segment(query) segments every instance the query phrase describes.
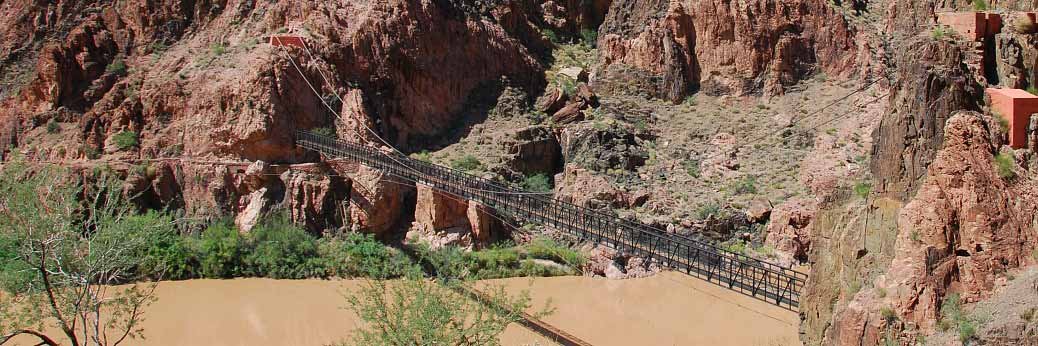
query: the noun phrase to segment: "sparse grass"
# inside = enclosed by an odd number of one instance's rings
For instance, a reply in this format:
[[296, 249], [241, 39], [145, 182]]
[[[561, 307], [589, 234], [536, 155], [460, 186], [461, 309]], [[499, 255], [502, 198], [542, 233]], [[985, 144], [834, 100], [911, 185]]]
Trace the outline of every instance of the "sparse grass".
[[887, 292], [885, 288], [881, 287], [877, 287], [876, 292], [878, 297], [880, 298], [884, 298], [887, 296]]
[[993, 115], [993, 116], [998, 123], [999, 126], [1003, 134], [1004, 133], [1008, 133], [1010, 129], [1010, 124], [1008, 119], [997, 112], [996, 111]]
[[1027, 87], [1026, 91], [1029, 93], [1030, 93], [1033, 95], [1038, 95], [1038, 88], [1032, 85], [1032, 86]]
[[483, 166], [479, 159], [472, 155], [468, 154], [463, 156], [460, 158], [455, 159], [450, 162], [451, 167], [458, 170], [467, 171], [474, 171], [481, 170]]
[[917, 243], [920, 242], [920, 235], [918, 231], [916, 230], [912, 230], [909, 236], [909, 237], [912, 241]]
[[137, 133], [132, 131], [123, 131], [113, 136], [113, 140], [116, 146], [121, 150], [125, 150], [130, 149], [136, 147], [139, 143], [139, 141]]
[[1015, 166], [1015, 160], [1010, 154], [1006, 153], [999, 153], [994, 159], [998, 175], [1003, 179], [1010, 180], [1016, 177]]
[[849, 283], [847, 287], [847, 292], [849, 297], [853, 297], [855, 295], [861, 290], [863, 286], [861, 282], [862, 281], [854, 280]]

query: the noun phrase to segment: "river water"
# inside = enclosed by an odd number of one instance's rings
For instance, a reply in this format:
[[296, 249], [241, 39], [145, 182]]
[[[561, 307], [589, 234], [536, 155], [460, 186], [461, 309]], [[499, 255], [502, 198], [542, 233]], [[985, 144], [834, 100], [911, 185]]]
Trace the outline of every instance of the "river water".
[[[750, 345], [773, 346], [797, 345], [797, 314], [678, 273], [666, 272], [649, 278], [624, 280], [585, 277], [521, 278], [488, 281], [480, 284], [504, 285], [509, 291], [529, 290], [538, 307], [550, 299], [555, 312], [543, 320], [594, 345]], [[156, 291], [158, 301], [148, 308], [143, 324], [146, 340], [132, 340], [131, 345], [324, 345], [347, 339], [360, 322], [354, 314], [344, 308], [344, 293], [359, 286], [359, 281], [238, 279], [234, 280], [195, 280], [161, 283]], [[504, 345], [554, 345], [543, 337], [514, 324], [501, 336]]]

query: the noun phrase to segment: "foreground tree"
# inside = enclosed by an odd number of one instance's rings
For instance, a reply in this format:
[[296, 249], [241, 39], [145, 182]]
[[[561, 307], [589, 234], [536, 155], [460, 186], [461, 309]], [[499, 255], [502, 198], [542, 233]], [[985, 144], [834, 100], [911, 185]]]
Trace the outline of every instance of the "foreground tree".
[[[401, 280], [368, 280], [364, 286], [352, 295], [347, 297], [349, 308], [360, 316], [366, 324], [354, 334], [353, 343], [357, 345], [395, 345], [399, 346], [430, 345], [500, 345], [499, 336], [509, 324], [522, 321], [524, 312], [531, 307], [531, 299], [527, 290], [513, 296], [499, 286], [487, 287], [477, 292], [471, 286], [456, 280], [439, 282], [424, 278], [417, 274], [412, 274]], [[547, 305], [533, 317], [541, 317], [552, 313]]]
[[168, 219], [135, 215], [120, 188], [120, 183], [109, 174], [99, 173], [95, 182], [88, 184], [62, 170], [51, 168], [29, 169], [20, 163], [8, 163], [0, 173], [0, 283], [3, 287], [0, 297], [0, 345], [17, 337], [37, 339], [40, 345], [57, 345], [64, 338], [70, 345], [118, 345], [127, 340], [142, 337], [140, 326], [145, 308], [153, 301], [154, 285], [114, 286], [129, 282], [131, 273], [141, 262], [148, 245], [149, 233], [170, 230]]

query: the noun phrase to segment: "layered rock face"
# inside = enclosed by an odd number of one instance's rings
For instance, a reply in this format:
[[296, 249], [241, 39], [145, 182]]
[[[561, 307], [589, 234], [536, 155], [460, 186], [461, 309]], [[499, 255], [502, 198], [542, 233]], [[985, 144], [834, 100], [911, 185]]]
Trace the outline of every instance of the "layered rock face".
[[[545, 10], [529, 2], [512, 2], [490, 5], [457, 1], [356, 1], [321, 3], [231, 1], [207, 2], [103, 2], [75, 0], [46, 3], [27, 1], [3, 1], [0, 17], [6, 39], [0, 45], [1, 74], [5, 76], [26, 72], [13, 67], [28, 66], [29, 74], [0, 95], [0, 131], [5, 139], [14, 137], [28, 160], [75, 161], [100, 158], [112, 160], [169, 160], [179, 178], [145, 204], [175, 201], [190, 212], [208, 210], [246, 214], [239, 223], [248, 226], [273, 205], [284, 201], [296, 220], [314, 231], [348, 225], [382, 235], [400, 219], [414, 190], [364, 168], [348, 172], [351, 177], [326, 179], [301, 173], [270, 178], [277, 186], [246, 187], [244, 167], [256, 160], [275, 163], [313, 162], [320, 158], [293, 145], [293, 131], [318, 127], [335, 129], [339, 137], [374, 142], [373, 131], [398, 146], [436, 135], [457, 125], [457, 113], [485, 83], [507, 77], [515, 84], [534, 91], [542, 86], [541, 67], [533, 52], [546, 47], [532, 21]], [[600, 21], [608, 2], [586, 7], [582, 2], [557, 3], [567, 19], [559, 27], [584, 28]], [[301, 36], [308, 46], [278, 48], [266, 43], [274, 33]], [[234, 188], [201, 186], [192, 180], [204, 180]], [[523, 147], [518, 157], [543, 149]], [[49, 123], [57, 123], [57, 133], [51, 133]], [[488, 222], [478, 215], [474, 223]]]
[[953, 41], [918, 38], [914, 40], [917, 49], [898, 57], [898, 69], [895, 84], [891, 87], [890, 105], [879, 126], [873, 134], [871, 169], [879, 189], [905, 198], [913, 193], [941, 145], [946, 121], [958, 110], [977, 110], [979, 101], [983, 99], [983, 92], [963, 62], [965, 58], [963, 48]]
[[[975, 302], [990, 296], [997, 275], [1015, 267], [1032, 264], [1037, 260], [1030, 255], [1038, 242], [1035, 229], [1038, 201], [1035, 197], [1036, 182], [1028, 175], [1012, 180], [1002, 179], [996, 171], [993, 155], [997, 152], [990, 139], [990, 122], [986, 123], [978, 113], [966, 112], [952, 116], [945, 128], [945, 144], [936, 156], [923, 183], [915, 196], [900, 212], [897, 219], [898, 229], [893, 259], [887, 271], [872, 282], [874, 288], [860, 291], [836, 318], [828, 339], [842, 345], [878, 343], [888, 329], [897, 332], [906, 330], [906, 324], [915, 327], [904, 333], [932, 333], [935, 329], [940, 303], [948, 293], [959, 293], [966, 302]], [[900, 319], [895, 321], [881, 315], [881, 308], [892, 309]]]
[[490, 214], [491, 210], [473, 201], [469, 201], [419, 185], [417, 192], [417, 198], [414, 223], [411, 230], [407, 235], [408, 241], [417, 243], [424, 242], [434, 249], [446, 246], [456, 246], [469, 249], [485, 247], [495, 240], [504, 238], [502, 225], [496, 217]]
[[834, 77], [848, 77], [858, 70], [859, 64], [868, 59], [868, 42], [859, 38], [842, 14], [825, 1], [804, 0], [788, 1], [751, 1], [747, 3], [724, 0], [701, 1], [615, 0], [599, 33], [600, 61], [594, 80], [595, 86], [604, 90], [621, 90], [632, 85], [650, 92], [651, 96], [673, 101], [680, 101], [691, 92], [699, 90], [711, 94], [745, 94], [750, 93], [781, 94], [785, 86], [794, 84], [812, 72], [819, 71]]

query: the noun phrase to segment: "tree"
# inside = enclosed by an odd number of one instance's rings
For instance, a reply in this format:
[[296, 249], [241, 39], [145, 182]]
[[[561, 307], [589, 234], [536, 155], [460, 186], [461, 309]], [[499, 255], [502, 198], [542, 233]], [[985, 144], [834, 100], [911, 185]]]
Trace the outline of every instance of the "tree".
[[[524, 317], [523, 313], [532, 306], [528, 290], [512, 296], [501, 286], [492, 287], [479, 294], [463, 282], [455, 280], [439, 281], [427, 279], [416, 273], [412, 273], [403, 280], [369, 280], [354, 294], [347, 297], [349, 309], [357, 313], [366, 324], [354, 334], [353, 343], [357, 345], [395, 345], [399, 346], [426, 345], [500, 345], [498, 336], [509, 324], [521, 321]], [[534, 317], [541, 317], [552, 313], [546, 304]]]
[[0, 268], [0, 278], [5, 292], [0, 293], [0, 345], [18, 336], [37, 338], [40, 345], [58, 345], [57, 335], [48, 335], [48, 330], [57, 330], [72, 345], [116, 345], [143, 335], [140, 325], [145, 307], [154, 301], [154, 285], [114, 286], [132, 281], [131, 273], [141, 262], [148, 247], [151, 232], [166, 232], [173, 226], [161, 218], [143, 218], [133, 215], [128, 199], [123, 196], [118, 181], [106, 173], [89, 184], [78, 181], [77, 177], [62, 170], [51, 168], [28, 169], [24, 164], [14, 162], [6, 165], [0, 175]]

